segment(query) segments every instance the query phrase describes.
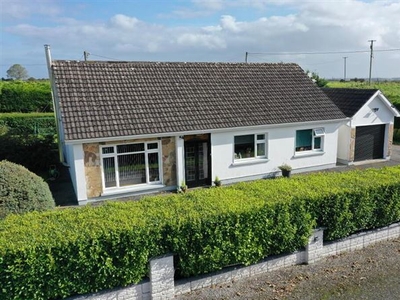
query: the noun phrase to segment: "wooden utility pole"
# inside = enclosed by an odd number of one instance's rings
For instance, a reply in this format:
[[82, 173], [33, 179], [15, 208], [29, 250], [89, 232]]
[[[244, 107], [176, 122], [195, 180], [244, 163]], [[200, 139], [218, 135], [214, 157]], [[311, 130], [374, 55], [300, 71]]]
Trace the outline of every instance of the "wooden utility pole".
[[88, 57], [90, 53], [86, 51], [84, 51], [84, 61], [87, 61], [88, 59]]
[[370, 61], [369, 76], [369, 85], [371, 84], [371, 80], [372, 68], [373, 50], [373, 43], [377, 40], [369, 40], [367, 41], [371, 43], [370, 46]]
[[344, 61], [344, 81], [346, 81], [346, 61], [348, 57], [343, 57]]

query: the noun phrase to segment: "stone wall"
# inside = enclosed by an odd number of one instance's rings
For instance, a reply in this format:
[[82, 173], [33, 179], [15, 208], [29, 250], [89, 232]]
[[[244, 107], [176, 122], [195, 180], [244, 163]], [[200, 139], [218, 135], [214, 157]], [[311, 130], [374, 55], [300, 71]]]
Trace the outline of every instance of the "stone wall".
[[177, 185], [176, 178], [177, 178], [176, 171], [176, 157], [175, 142], [175, 138], [173, 137], [162, 138], [162, 152], [163, 174], [163, 184], [167, 186], [173, 186]]
[[99, 143], [92, 143], [90, 144], [83, 144], [84, 158], [86, 184], [87, 198], [93, 198], [101, 196], [102, 190], [102, 183], [100, 162]]
[[391, 156], [392, 151], [393, 139], [394, 128], [394, 124], [389, 124], [388, 127], [389, 125], [388, 132], [388, 141], [387, 156]]
[[355, 142], [356, 132], [356, 128], [351, 128], [350, 141], [349, 157], [348, 160], [350, 162], [354, 162], [355, 154]]
[[70, 300], [103, 300], [112, 299], [117, 300], [174, 299], [176, 295], [192, 292], [196, 290], [224, 283], [233, 282], [243, 278], [249, 277], [286, 267], [305, 263], [310, 264], [328, 256], [337, 255], [344, 252], [358, 250], [381, 241], [393, 239], [400, 237], [400, 223], [396, 223], [389, 226], [352, 235], [346, 238], [326, 244], [323, 243], [323, 229], [316, 229], [311, 236], [305, 250], [286, 255], [273, 257], [269, 257], [258, 263], [248, 266], [237, 266], [226, 268], [221, 271], [196, 277], [174, 281], [174, 270], [173, 255], [168, 254], [164, 256], [154, 258], [150, 260], [150, 282], [146, 280], [139, 284], [126, 287], [101, 292], [93, 294], [71, 297]]

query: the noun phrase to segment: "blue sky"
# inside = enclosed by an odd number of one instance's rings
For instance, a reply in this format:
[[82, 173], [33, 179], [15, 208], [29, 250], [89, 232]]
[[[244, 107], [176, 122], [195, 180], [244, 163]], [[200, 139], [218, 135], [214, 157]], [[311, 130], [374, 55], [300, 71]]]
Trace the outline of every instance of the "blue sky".
[[[82, 60], [84, 49], [90, 53], [89, 60], [202, 61], [244, 62], [246, 50], [249, 62], [295, 62], [305, 69], [314, 71], [327, 78], [340, 78], [344, 76], [344, 56], [347, 57], [347, 78], [368, 77], [369, 65], [369, 39], [376, 40], [372, 76], [377, 77], [400, 77], [400, 0], [394, 0], [223, 0], [142, 0], [87, 0], [1, 0], [1, 76], [6, 78], [6, 70], [15, 63], [23, 65], [31, 76], [38, 78], [47, 77], [43, 44], [51, 44], [52, 59]], [[364, 50], [366, 52], [319, 54], [298, 54], [313, 52], [339, 52]]]

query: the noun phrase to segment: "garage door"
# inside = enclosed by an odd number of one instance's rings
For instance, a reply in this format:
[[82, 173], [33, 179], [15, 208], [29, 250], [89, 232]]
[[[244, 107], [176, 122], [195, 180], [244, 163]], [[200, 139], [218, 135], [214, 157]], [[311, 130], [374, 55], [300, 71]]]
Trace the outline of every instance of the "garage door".
[[371, 126], [362, 126], [356, 127], [355, 150], [355, 161], [359, 161], [373, 159], [378, 159], [383, 158], [383, 154], [385, 131], [385, 125], [375, 125]]

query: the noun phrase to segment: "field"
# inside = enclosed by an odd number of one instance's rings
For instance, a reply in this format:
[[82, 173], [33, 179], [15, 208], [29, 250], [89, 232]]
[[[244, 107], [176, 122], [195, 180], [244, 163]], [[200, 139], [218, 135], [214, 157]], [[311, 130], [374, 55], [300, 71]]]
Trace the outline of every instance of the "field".
[[350, 82], [346, 82], [330, 81], [327, 85], [327, 87], [336, 88], [348, 88], [371, 89], [377, 89], [381, 90], [388, 100], [393, 103], [400, 104], [400, 82], [375, 82], [370, 85], [366, 82], [356, 82], [352, 81]]

